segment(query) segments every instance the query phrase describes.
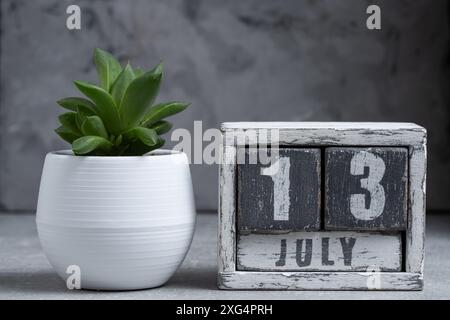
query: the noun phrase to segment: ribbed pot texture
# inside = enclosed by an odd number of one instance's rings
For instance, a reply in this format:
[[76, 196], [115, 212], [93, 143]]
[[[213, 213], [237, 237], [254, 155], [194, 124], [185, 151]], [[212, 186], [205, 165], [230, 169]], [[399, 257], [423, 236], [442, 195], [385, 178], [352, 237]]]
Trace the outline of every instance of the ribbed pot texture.
[[43, 249], [54, 269], [65, 281], [70, 275], [71, 266], [79, 267], [81, 288], [101, 290], [130, 290], [157, 287], [167, 282], [182, 262], [190, 246], [195, 226], [195, 210], [190, 172], [187, 156], [183, 153], [162, 150], [150, 155], [135, 157], [91, 157], [75, 156], [69, 151], [50, 152], [46, 157], [41, 180], [36, 219], [39, 236]]

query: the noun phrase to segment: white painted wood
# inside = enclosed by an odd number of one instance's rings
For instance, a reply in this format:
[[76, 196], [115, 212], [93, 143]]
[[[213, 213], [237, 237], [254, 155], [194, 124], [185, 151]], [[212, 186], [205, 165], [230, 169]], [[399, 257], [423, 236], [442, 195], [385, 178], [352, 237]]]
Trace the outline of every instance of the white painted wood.
[[[368, 272], [262, 272], [239, 271], [227, 273], [219, 273], [218, 284], [220, 289], [255, 290], [422, 290], [423, 286], [423, 276], [419, 273], [397, 272], [380, 272], [376, 273]], [[379, 286], [373, 284], [378, 282]]]
[[234, 129], [311, 129], [322, 129], [345, 130], [365, 129], [374, 130], [394, 130], [398, 131], [405, 130], [416, 130], [424, 132], [424, 128], [414, 123], [400, 122], [315, 122], [311, 121], [299, 122], [225, 122], [221, 124], [221, 130]]
[[[423, 143], [426, 136], [426, 130], [419, 126], [409, 123], [377, 123], [327, 122], [243, 122], [241, 123], [226, 123], [222, 124], [222, 129], [228, 141], [239, 146], [245, 144], [255, 146], [259, 140], [260, 130], [261, 128], [261, 138], [265, 138], [267, 134], [266, 129], [277, 129], [279, 136], [279, 145], [296, 145], [311, 146], [315, 145], [330, 146], [342, 145], [353, 146], [404, 146], [419, 145]], [[251, 134], [252, 140], [244, 139]]]
[[[400, 233], [394, 234], [386, 234], [351, 232], [292, 232], [288, 234], [251, 234], [239, 236], [237, 246], [237, 262], [238, 270], [271, 271], [364, 271], [370, 270], [389, 271], [401, 271], [402, 250]], [[297, 262], [298, 257], [304, 261], [311, 261], [306, 266], [299, 266]], [[309, 257], [307, 251], [307, 241], [312, 245]], [[298, 241], [301, 241], [300, 255], [298, 255]], [[282, 250], [282, 241], [285, 245]]]
[[236, 200], [235, 187], [236, 183], [235, 170], [236, 148], [233, 146], [223, 145], [221, 155], [221, 164], [219, 170], [219, 221], [218, 244], [218, 252], [219, 256], [218, 265], [219, 272], [228, 271], [233, 271], [236, 269], [235, 256], [236, 234], [235, 229], [236, 205]]
[[415, 146], [410, 148], [409, 194], [408, 205], [408, 209], [409, 213], [408, 218], [408, 229], [406, 235], [406, 271], [423, 273], [425, 244], [425, 236], [426, 188], [426, 141], [421, 146]]
[[[246, 130], [254, 129], [278, 129], [279, 145], [304, 147], [317, 146], [399, 146], [408, 147], [410, 155], [409, 164], [410, 168], [408, 210], [408, 228], [406, 233], [405, 272], [381, 272], [380, 290], [421, 290], [423, 286], [423, 278], [425, 211], [426, 149], [426, 130], [418, 125], [409, 123], [303, 122], [235, 122], [222, 124], [223, 140], [223, 160], [220, 166], [219, 233], [219, 269], [218, 286], [223, 289], [261, 289], [326, 290], [368, 290], [367, 281], [371, 274], [355, 272], [271, 272], [236, 271], [236, 232], [235, 228], [236, 218], [235, 170], [236, 148], [246, 143]], [[255, 142], [252, 138], [248, 145], [255, 146]], [[261, 132], [261, 137], [267, 136], [267, 132]], [[256, 141], [260, 138], [257, 130]]]

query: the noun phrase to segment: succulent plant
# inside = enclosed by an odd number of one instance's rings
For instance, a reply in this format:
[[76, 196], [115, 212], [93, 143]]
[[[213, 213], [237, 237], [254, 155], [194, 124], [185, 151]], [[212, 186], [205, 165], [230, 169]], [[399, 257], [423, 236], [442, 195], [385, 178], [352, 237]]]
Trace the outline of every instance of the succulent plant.
[[100, 49], [95, 49], [94, 58], [100, 80], [100, 86], [82, 81], [75, 81], [75, 86], [89, 99], [78, 97], [70, 97], [59, 100], [58, 104], [69, 111], [59, 116], [60, 126], [55, 131], [60, 137], [72, 145], [73, 152], [77, 155], [120, 156], [127, 156], [142, 155], [163, 146], [165, 142], [160, 136], [172, 129], [172, 124], [164, 119], [182, 111], [187, 108], [189, 104], [178, 102], [169, 102], [153, 105], [158, 94], [163, 74], [163, 64], [159, 64], [152, 70], [145, 72], [141, 69], [133, 69], [129, 63], [123, 68], [118, 61], [110, 54]]

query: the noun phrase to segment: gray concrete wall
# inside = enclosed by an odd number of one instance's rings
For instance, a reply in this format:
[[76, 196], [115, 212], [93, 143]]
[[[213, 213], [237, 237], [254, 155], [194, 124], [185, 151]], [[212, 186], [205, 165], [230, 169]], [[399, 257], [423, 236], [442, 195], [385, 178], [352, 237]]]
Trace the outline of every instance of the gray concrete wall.
[[[190, 101], [193, 105], [187, 112], [174, 118], [175, 126], [191, 128], [193, 120], [202, 120], [204, 128], [217, 127], [224, 121], [263, 120], [412, 121], [429, 128], [429, 147], [428, 206], [433, 209], [450, 208], [450, 173], [449, 56], [449, 4], [447, 0], [369, 1], [353, 0], [339, 1], [207, 0], [176, 1], [120, 0], [71, 1], [51, 0], [1, 0], [0, 160], [0, 209], [5, 210], [26, 210], [35, 208], [42, 164], [46, 151], [68, 147], [53, 133], [60, 111], [55, 102], [58, 98], [76, 94], [72, 79], [95, 80], [95, 71], [90, 57], [95, 46], [110, 50], [124, 61], [129, 59], [135, 64], [150, 67], [164, 58], [167, 71], [160, 100], [174, 99]], [[198, 209], [215, 209], [217, 200], [217, 170], [216, 166], [192, 165]], [[82, 31], [68, 31], [65, 26], [67, 4], [78, 3], [82, 9]], [[366, 6], [373, 3], [382, 7], [382, 31], [370, 31], [365, 28]]]

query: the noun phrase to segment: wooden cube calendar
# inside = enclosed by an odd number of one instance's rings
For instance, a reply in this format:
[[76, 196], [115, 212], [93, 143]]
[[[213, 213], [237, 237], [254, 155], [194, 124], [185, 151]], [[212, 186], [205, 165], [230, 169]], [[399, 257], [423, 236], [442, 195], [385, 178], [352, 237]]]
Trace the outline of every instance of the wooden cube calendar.
[[223, 139], [220, 169], [218, 286], [222, 289], [329, 290], [421, 290], [423, 286], [426, 156], [426, 130], [418, 125], [407, 123], [283, 122], [232, 122], [222, 124]]

